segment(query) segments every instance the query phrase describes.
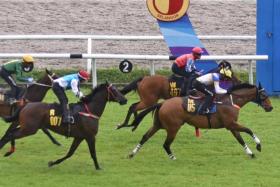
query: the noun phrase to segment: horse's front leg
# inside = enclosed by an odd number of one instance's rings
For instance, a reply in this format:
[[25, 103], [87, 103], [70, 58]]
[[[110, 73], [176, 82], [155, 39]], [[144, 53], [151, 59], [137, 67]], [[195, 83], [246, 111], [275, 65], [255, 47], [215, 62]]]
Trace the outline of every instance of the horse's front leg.
[[61, 145], [51, 134], [47, 129], [43, 128], [42, 129], [42, 130], [49, 138], [52, 142], [52, 143], [56, 145], [61, 146]]
[[251, 150], [246, 144], [242, 137], [241, 138], [240, 132], [232, 130], [231, 131], [231, 132], [236, 139], [243, 147], [247, 155], [248, 155], [252, 158], [256, 157], [255, 156]]
[[231, 128], [232, 129], [240, 132], [244, 132], [250, 135], [253, 139], [256, 144], [256, 149], [259, 151], [261, 151], [261, 144], [260, 140], [252, 131], [252, 130], [239, 124], [238, 122], [233, 122], [233, 124]]
[[134, 103], [130, 106], [126, 116], [125, 121], [121, 124], [117, 125], [116, 129], [119, 129], [124, 127], [128, 127], [128, 123], [130, 118], [133, 113], [135, 117], [135, 112], [137, 116], [137, 114], [135, 109], [136, 107], [139, 103], [140, 102], [135, 102], [137, 103]]
[[93, 159], [96, 170], [100, 170], [101, 169], [98, 163], [96, 154], [95, 139], [95, 135], [92, 135], [94, 136], [86, 139], [88, 146], [92, 159]]
[[62, 158], [55, 161], [50, 161], [48, 164], [49, 167], [53, 167], [52, 166], [60, 163], [69, 158], [73, 155], [75, 151], [78, 147], [82, 141], [83, 139], [74, 138], [74, 139], [70, 148], [67, 154], [67, 155]]

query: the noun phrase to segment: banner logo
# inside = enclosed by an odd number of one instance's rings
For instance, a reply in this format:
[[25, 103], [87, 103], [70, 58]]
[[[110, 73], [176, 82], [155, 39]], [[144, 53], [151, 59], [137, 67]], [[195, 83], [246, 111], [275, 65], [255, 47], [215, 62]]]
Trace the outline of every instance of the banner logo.
[[154, 17], [159, 20], [164, 21], [173, 21], [177, 20], [183, 16], [184, 16], [188, 9], [190, 2], [190, 0], [147, 0], [147, 5], [148, 9], [152, 15]]

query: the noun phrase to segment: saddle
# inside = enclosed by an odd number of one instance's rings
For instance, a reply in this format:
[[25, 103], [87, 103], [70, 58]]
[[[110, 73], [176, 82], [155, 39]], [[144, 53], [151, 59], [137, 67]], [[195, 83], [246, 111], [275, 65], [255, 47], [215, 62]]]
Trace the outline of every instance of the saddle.
[[169, 92], [172, 97], [181, 96], [182, 96], [182, 89], [184, 85], [184, 80], [185, 78], [184, 77], [177, 75], [173, 74], [168, 78], [170, 89], [170, 91]]
[[[182, 105], [185, 111], [192, 114], [197, 115], [204, 102], [203, 97], [186, 96], [186, 97], [181, 98], [183, 99], [183, 103]], [[209, 113], [205, 114], [206, 115], [212, 114], [217, 112], [217, 106], [215, 102], [213, 102], [211, 106], [209, 108]]]
[[10, 104], [10, 105], [14, 103], [15, 101], [16, 103], [16, 100], [20, 98], [24, 95], [25, 89], [20, 87], [18, 87], [17, 94], [16, 98], [12, 97], [11, 90], [7, 89], [0, 88], [0, 101], [1, 103]]
[[[81, 115], [88, 117], [99, 119], [98, 117], [93, 115], [93, 114], [87, 112], [85, 108], [82, 104], [78, 103], [71, 103], [73, 104], [69, 104], [69, 108], [70, 116], [74, 117], [73, 118], [71, 122], [71, 124], [75, 124], [76, 121], [78, 121]], [[62, 123], [62, 108], [60, 104], [56, 103], [50, 105], [49, 115], [50, 123], [51, 126], [60, 126]]]

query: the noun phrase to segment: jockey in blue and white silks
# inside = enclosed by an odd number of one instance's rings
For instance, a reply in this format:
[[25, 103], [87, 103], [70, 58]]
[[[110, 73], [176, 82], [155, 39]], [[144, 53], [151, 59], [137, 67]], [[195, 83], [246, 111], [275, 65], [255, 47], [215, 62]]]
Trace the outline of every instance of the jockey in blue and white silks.
[[210, 90], [207, 87], [207, 86], [214, 85], [214, 87], [215, 93], [220, 94], [226, 94], [227, 92], [228, 91], [220, 87], [220, 81], [224, 79], [227, 79], [232, 77], [232, 72], [230, 68], [221, 68], [219, 72], [220, 73], [209, 73], [199, 77], [195, 79], [193, 83], [193, 87], [199, 91], [200, 91], [205, 94], [205, 101], [202, 106], [198, 112], [200, 114], [204, 114], [209, 112], [209, 107], [211, 104], [213, 99], [214, 93]]
[[69, 112], [68, 99], [64, 91], [64, 90], [68, 90], [71, 89], [73, 93], [74, 93], [76, 97], [81, 98], [83, 97], [83, 93], [80, 90], [80, 82], [83, 82], [89, 80], [89, 75], [86, 71], [82, 70], [81, 69], [78, 73], [74, 74], [67, 75], [54, 80], [53, 85], [53, 90], [59, 101], [62, 107], [62, 122], [65, 123], [70, 123], [71, 119], [70, 113]]

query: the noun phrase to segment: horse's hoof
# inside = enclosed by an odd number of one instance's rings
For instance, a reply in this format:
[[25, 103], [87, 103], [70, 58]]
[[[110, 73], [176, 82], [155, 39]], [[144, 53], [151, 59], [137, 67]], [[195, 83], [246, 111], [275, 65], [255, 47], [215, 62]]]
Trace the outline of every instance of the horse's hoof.
[[123, 125], [119, 124], [118, 124], [115, 129], [116, 130], [117, 130], [123, 127]]
[[133, 152], [132, 154], [131, 152], [127, 157], [128, 159], [132, 159], [134, 156]]
[[132, 126], [134, 127], [130, 130], [133, 132], [137, 129], [137, 126]]
[[95, 169], [99, 171], [103, 169], [99, 167]]
[[14, 153], [15, 152], [6, 152], [4, 155], [4, 157], [7, 157]]
[[49, 161], [48, 163], [48, 167], [52, 167], [54, 162], [53, 161]]
[[58, 146], [61, 146], [61, 144], [57, 142], [53, 143]]
[[250, 156], [252, 159], [255, 158], [255, 154], [251, 154]]
[[261, 144], [257, 144], [256, 148], [260, 153], [261, 151]]

